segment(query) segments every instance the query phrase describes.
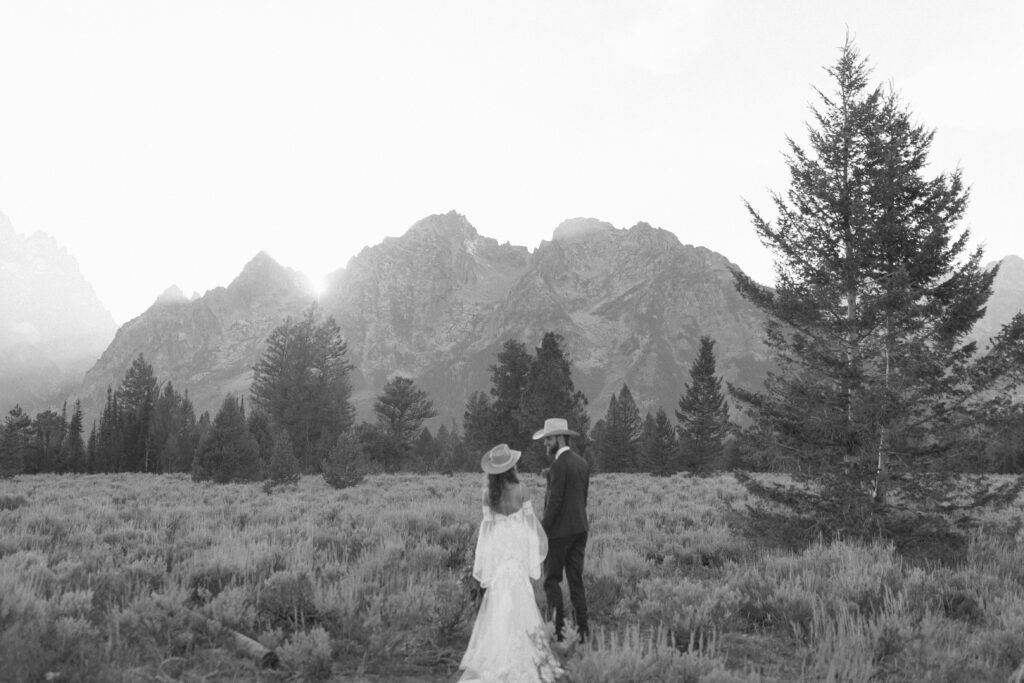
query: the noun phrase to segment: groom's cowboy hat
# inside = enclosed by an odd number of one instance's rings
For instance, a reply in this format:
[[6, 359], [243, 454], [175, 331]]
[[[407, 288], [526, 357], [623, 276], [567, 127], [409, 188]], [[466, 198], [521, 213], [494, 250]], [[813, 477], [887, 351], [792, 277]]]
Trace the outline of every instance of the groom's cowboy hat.
[[533, 440], [538, 440], [550, 436], [564, 435], [573, 436], [580, 436], [577, 432], [568, 429], [568, 424], [566, 420], [561, 418], [550, 418], [545, 421], [543, 429], [534, 433]]
[[483, 455], [481, 462], [481, 467], [484, 472], [488, 474], [500, 474], [513, 468], [521, 456], [521, 451], [513, 450], [503, 443], [496, 446]]

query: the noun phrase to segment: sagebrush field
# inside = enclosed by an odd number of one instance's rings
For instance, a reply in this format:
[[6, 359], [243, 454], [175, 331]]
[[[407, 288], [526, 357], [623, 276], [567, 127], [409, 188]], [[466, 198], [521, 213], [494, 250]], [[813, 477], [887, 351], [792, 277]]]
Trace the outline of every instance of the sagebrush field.
[[[318, 477], [304, 477], [296, 487], [267, 495], [259, 485], [196, 484], [184, 476], [121, 475], [23, 476], [0, 483], [0, 679], [14, 681], [453, 680], [475, 616], [474, 587], [468, 576], [479, 518], [482, 475], [378, 475], [351, 489], [333, 490]], [[744, 522], [756, 502], [730, 474], [707, 478], [605, 474], [592, 478], [586, 583], [596, 638], [590, 646], [560, 649], [570, 681], [1007, 681], [1024, 660], [1024, 543], [1022, 499], [1004, 511], [981, 513], [962, 558], [952, 563], [903, 559], [891, 545], [822, 540], [795, 551], [751, 534]], [[235, 631], [258, 641], [281, 658], [278, 669], [264, 669], [231, 644]], [[542, 504], [543, 481], [526, 474], [536, 505]]]

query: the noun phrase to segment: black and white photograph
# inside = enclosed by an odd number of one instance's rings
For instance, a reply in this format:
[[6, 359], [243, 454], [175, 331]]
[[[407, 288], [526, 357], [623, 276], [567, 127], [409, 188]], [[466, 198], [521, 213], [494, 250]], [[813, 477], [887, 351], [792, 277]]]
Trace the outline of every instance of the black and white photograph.
[[0, 682], [533, 683], [1024, 683], [1024, 217], [1024, 2], [741, 0], [0, 0]]

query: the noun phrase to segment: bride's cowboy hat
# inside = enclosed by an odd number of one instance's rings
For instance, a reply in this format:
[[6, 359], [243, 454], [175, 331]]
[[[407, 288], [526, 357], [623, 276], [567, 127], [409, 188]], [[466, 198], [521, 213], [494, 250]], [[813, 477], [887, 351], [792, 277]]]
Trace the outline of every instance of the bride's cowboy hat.
[[503, 443], [496, 446], [483, 455], [481, 462], [481, 467], [484, 472], [488, 474], [500, 474], [509, 470], [515, 466], [521, 455], [521, 451], [513, 450]]
[[533, 440], [538, 440], [550, 436], [564, 435], [573, 436], [580, 436], [577, 432], [568, 429], [568, 424], [566, 420], [561, 418], [550, 418], [545, 421], [543, 429], [534, 433]]

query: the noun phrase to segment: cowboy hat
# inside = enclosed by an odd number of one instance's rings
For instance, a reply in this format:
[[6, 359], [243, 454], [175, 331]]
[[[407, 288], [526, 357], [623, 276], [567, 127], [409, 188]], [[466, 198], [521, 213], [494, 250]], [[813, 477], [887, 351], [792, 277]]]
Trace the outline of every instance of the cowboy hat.
[[507, 444], [502, 443], [496, 446], [483, 455], [481, 462], [481, 467], [484, 472], [488, 474], [500, 474], [513, 468], [521, 456], [521, 451], [510, 449]]
[[550, 436], [564, 435], [575, 436], [580, 436], [577, 432], [568, 429], [568, 424], [566, 420], [561, 418], [550, 418], [545, 420], [544, 428], [533, 435], [533, 440], [538, 440]]

